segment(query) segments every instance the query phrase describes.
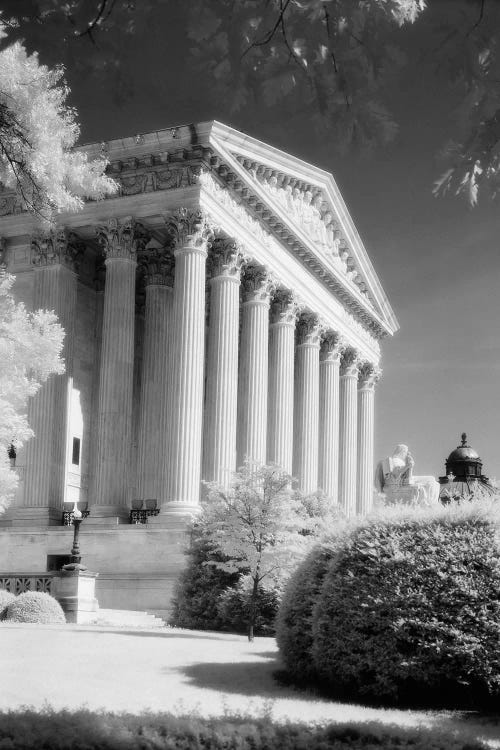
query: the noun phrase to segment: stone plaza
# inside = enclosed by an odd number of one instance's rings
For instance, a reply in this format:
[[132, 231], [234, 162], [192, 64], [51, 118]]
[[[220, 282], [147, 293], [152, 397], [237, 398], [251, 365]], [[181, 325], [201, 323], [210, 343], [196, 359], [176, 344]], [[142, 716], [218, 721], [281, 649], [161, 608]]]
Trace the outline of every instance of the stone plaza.
[[374, 459], [374, 392], [380, 376], [380, 340], [397, 332], [397, 321], [332, 175], [217, 122], [206, 122], [83, 147], [92, 156], [104, 153], [120, 190], [106, 201], [88, 201], [79, 213], [60, 215], [57, 228], [43, 233], [34, 217], [22, 211], [14, 194], [0, 194], [0, 231], [4, 265], [15, 277], [14, 294], [29, 309], [54, 309], [65, 330], [65, 374], [51, 377], [29, 406], [29, 422], [36, 436], [11, 459], [21, 479], [15, 501], [0, 519], [0, 575], [40, 575], [63, 562], [71, 545], [71, 531], [64, 522], [75, 503], [88, 514], [81, 528], [81, 545], [86, 565], [98, 572], [97, 593], [101, 606], [167, 611], [172, 587], [183, 565], [187, 521], [196, 514], [207, 481], [225, 485], [244, 460], [277, 463], [296, 478], [299, 489], [307, 495], [321, 490], [349, 515], [366, 513], [372, 504]]

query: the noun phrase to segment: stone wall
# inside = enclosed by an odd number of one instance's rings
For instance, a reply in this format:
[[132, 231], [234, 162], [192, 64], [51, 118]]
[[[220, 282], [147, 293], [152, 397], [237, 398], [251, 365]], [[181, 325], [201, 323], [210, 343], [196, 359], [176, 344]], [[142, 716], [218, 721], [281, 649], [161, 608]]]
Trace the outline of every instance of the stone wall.
[[[80, 542], [83, 563], [92, 571], [99, 573], [96, 585], [96, 594], [100, 607], [105, 608], [138, 610], [165, 614], [169, 612], [175, 584], [180, 573], [186, 564], [184, 550], [188, 542], [186, 532], [178, 530], [154, 529], [133, 525], [110, 529], [81, 529]], [[41, 573], [47, 570], [47, 555], [69, 555], [73, 536], [73, 527], [50, 527], [43, 529], [2, 529], [1, 534], [0, 557], [0, 575], [11, 573]]]

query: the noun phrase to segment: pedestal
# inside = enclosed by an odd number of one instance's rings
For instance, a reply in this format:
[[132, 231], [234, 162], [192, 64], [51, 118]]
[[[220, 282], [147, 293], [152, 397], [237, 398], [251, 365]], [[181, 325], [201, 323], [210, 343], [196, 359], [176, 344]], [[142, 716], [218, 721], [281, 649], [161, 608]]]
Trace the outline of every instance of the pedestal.
[[97, 620], [99, 607], [95, 594], [95, 585], [98, 574], [85, 570], [67, 570], [63, 569], [54, 580], [53, 594], [62, 607], [68, 623], [81, 624], [93, 623]]

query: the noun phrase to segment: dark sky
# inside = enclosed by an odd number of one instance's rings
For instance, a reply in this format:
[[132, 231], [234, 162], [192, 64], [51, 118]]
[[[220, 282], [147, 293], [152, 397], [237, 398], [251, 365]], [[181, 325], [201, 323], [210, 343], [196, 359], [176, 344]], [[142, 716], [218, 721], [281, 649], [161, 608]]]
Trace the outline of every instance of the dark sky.
[[[398, 443], [408, 443], [416, 460], [416, 474], [444, 474], [444, 458], [458, 443], [464, 429], [483, 460], [485, 473], [500, 478], [498, 385], [500, 379], [499, 252], [500, 216], [497, 204], [487, 200], [471, 210], [462, 197], [433, 198], [431, 189], [440, 172], [435, 155], [452, 131], [456, 99], [447, 82], [436, 70], [432, 55], [422, 55], [428, 31], [424, 22], [400, 33], [411, 60], [401, 81], [386, 93], [400, 124], [399, 138], [390, 146], [369, 155], [339, 156], [330, 140], [317, 138], [311, 128], [308, 113], [290, 118], [288, 113], [259, 105], [234, 116], [228, 106], [212, 100], [209, 81], [192, 67], [181, 2], [171, 1], [153, 14], [147, 28], [124, 42], [122, 68], [130, 97], [118, 101], [111, 78], [82, 78], [69, 67], [67, 75], [82, 127], [82, 142], [100, 141], [190, 122], [217, 119], [332, 172], [335, 177], [402, 328], [393, 339], [382, 342], [384, 376], [377, 391], [376, 456], [382, 458]], [[41, 61], [52, 62], [57, 56], [57, 49], [41, 50]]]

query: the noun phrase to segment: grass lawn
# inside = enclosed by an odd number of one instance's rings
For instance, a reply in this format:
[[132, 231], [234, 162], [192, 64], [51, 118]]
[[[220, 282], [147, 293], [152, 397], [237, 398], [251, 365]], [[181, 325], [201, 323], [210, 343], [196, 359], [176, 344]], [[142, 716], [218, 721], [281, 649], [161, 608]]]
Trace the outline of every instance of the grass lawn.
[[[0, 624], [0, 711], [17, 710], [26, 705], [39, 711], [48, 705], [54, 709], [75, 711], [83, 706], [93, 711], [101, 709], [116, 712], [168, 712], [177, 716], [195, 715], [203, 719], [242, 714], [254, 717], [266, 716], [275, 724], [298, 722], [319, 727], [331, 724], [398, 733], [403, 737], [410, 729], [428, 733], [430, 737], [444, 734], [461, 743], [452, 747], [483, 747], [500, 748], [500, 710], [498, 721], [464, 713], [388, 710], [334, 702], [278, 685], [271, 674], [281, 666], [273, 638], [258, 638], [250, 645], [244, 636], [173, 629], [133, 630], [100, 627], [24, 625], [4, 622]], [[445, 745], [432, 743], [427, 746], [441, 748]], [[338, 748], [355, 746], [340, 744]]]

